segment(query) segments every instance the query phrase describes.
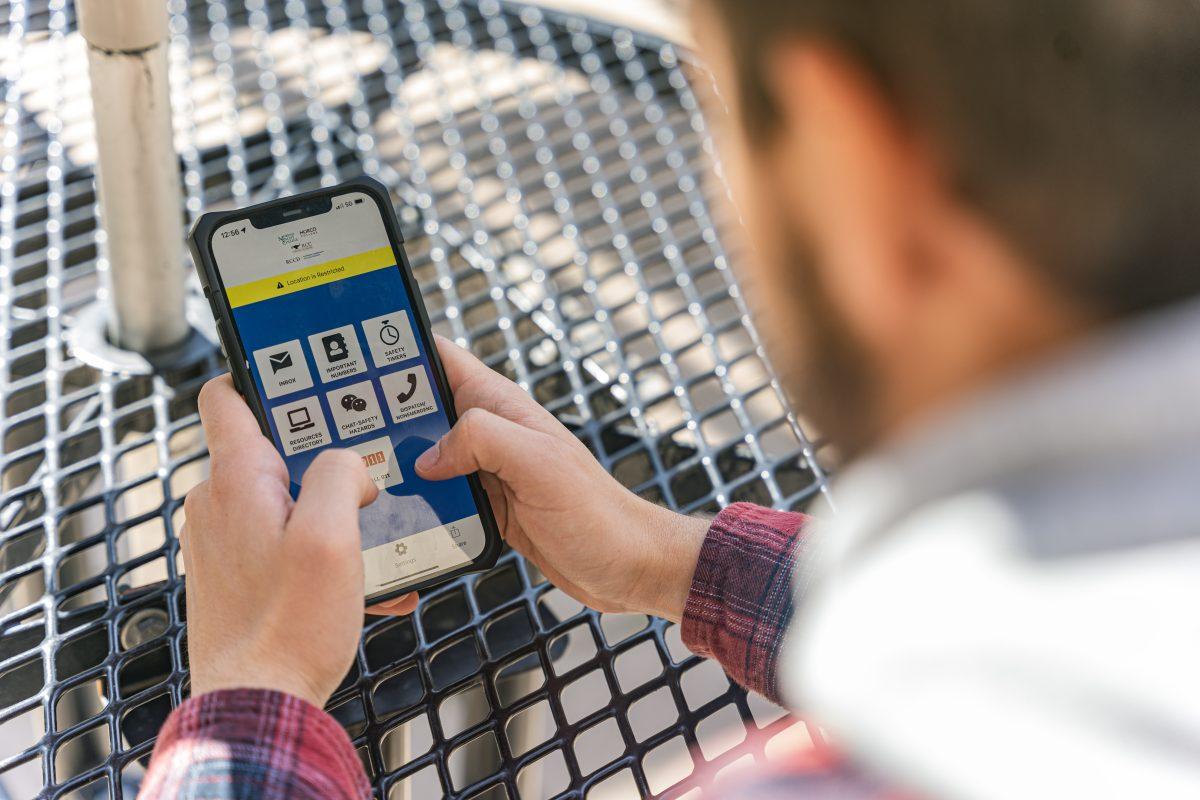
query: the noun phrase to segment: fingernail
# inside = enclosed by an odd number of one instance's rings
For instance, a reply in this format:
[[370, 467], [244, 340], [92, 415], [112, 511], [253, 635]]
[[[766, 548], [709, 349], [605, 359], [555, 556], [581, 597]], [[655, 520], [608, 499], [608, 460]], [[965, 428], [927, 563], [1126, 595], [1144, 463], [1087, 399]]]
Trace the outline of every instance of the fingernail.
[[439, 440], [416, 459], [415, 466], [419, 472], [423, 472], [432, 468], [437, 464], [440, 454], [441, 441]]
[[412, 593], [410, 592], [393, 599], [380, 603], [379, 606], [386, 608], [392, 608], [407, 601], [412, 597]]

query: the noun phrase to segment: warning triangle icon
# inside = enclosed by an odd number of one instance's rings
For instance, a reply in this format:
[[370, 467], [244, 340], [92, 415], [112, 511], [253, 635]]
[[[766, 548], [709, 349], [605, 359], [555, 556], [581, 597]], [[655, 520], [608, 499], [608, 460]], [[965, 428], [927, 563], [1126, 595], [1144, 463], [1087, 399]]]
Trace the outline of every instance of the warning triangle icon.
[[284, 284], [283, 286], [282, 282], [277, 282], [276, 288], [279, 289], [280, 289], [284, 288]]

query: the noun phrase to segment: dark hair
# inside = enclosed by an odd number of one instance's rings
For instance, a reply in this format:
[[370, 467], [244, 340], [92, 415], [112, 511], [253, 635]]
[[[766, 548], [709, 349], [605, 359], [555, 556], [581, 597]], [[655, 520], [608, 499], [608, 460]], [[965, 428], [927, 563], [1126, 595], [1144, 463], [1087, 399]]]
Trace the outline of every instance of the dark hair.
[[1101, 313], [1126, 314], [1200, 293], [1200, 8], [1191, 0], [704, 0], [713, 11], [729, 38], [739, 75], [742, 122], [751, 138], [771, 136], [779, 117], [763, 76], [763, 57], [781, 37], [816, 37], [843, 48], [873, 75], [899, 112], [938, 148], [962, 197], [986, 215], [1063, 292]]

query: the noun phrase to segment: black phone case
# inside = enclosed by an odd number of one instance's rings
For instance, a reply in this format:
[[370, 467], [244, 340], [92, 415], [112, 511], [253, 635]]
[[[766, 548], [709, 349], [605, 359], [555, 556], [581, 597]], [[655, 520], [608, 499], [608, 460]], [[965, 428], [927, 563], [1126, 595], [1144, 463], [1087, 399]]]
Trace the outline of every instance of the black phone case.
[[[204, 214], [195, 223], [189, 237], [189, 245], [202, 287], [215, 319], [224, 354], [231, 370], [235, 385], [254, 413], [265, 436], [271, 439], [266, 409], [256, 390], [249, 368], [248, 358], [234, 324], [224, 285], [212, 256], [211, 243], [216, 229], [229, 222], [281, 208], [302, 205], [309, 201], [349, 191], [361, 191], [373, 197], [379, 205], [392, 248], [419, 322], [419, 334], [430, 362], [441, 401], [451, 424], [457, 422], [457, 414], [441, 360], [433, 341], [430, 321], [405, 250], [390, 196], [385, 186], [372, 178], [364, 176], [329, 187], [235, 210]], [[493, 566], [502, 548], [502, 542], [489, 501], [477, 474], [473, 473], [467, 477], [485, 531], [485, 548], [478, 558], [462, 568], [429, 580], [370, 597], [372, 603], [381, 602], [414, 591], [419, 591], [448, 582], [464, 574], [487, 570]]]

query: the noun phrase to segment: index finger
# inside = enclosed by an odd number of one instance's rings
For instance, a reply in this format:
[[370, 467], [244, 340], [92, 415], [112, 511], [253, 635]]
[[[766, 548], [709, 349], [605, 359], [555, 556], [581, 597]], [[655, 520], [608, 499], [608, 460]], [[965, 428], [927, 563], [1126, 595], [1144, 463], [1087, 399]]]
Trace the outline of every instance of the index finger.
[[366, 607], [366, 613], [379, 616], [405, 616], [411, 614], [416, 608], [418, 604], [418, 595], [414, 592], [410, 592], [397, 598]]
[[252, 411], [234, 386], [231, 375], [225, 374], [209, 381], [202, 388], [198, 398], [199, 410], [213, 465], [243, 464], [249, 469], [269, 472], [286, 480], [286, 470], [281, 458], [269, 440], [264, 436]]
[[498, 375], [470, 352], [440, 334], [434, 334], [434, 339], [451, 391], [456, 394], [470, 383], [490, 383], [492, 378], [507, 383], [502, 376]]
[[545, 432], [557, 431], [561, 427], [556, 418], [541, 406], [519, 386], [493, 370], [468, 351], [446, 338], [436, 334], [434, 338], [454, 398], [457, 411], [461, 415], [471, 408], [481, 408], [496, 415]]

